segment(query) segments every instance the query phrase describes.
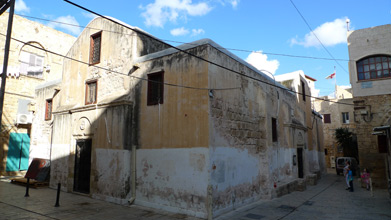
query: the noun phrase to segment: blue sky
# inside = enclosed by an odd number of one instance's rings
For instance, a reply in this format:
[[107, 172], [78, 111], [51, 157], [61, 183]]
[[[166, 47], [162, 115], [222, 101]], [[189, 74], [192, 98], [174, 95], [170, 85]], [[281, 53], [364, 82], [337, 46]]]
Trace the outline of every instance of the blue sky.
[[[326, 60], [332, 58], [330, 54], [336, 59], [349, 60], [346, 39], [346, 19], [350, 19], [349, 30], [356, 30], [380, 25], [391, 24], [391, 0], [273, 0], [132, 0], [119, 0], [113, 1], [91, 0], [73, 0], [78, 4], [104, 15], [113, 17], [131, 25], [136, 26], [161, 39], [175, 46], [181, 44], [175, 42], [190, 42], [204, 38], [209, 38], [230, 51], [260, 69], [264, 69], [277, 75], [299, 70], [303, 70], [305, 74], [317, 79], [316, 88], [320, 90], [320, 96], [331, 94], [334, 89], [334, 80], [324, 79], [333, 72], [335, 66], [338, 85], [350, 85], [347, 61]], [[61, 0], [16, 0], [16, 13], [46, 20], [40, 20], [29, 18], [76, 36], [81, 32], [83, 28], [50, 22], [50, 20], [85, 26], [94, 16]], [[294, 6], [295, 5], [311, 28], [327, 50], [327, 52], [312, 33]], [[314, 57], [310, 58], [292, 57], [290, 55], [297, 56]]]

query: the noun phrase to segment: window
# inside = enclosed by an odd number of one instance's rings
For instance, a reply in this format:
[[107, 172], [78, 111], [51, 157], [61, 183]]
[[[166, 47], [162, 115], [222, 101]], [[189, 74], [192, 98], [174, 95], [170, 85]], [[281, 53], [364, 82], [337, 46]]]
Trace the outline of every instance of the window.
[[344, 124], [349, 124], [349, 112], [342, 112], [342, 120]]
[[91, 36], [90, 47], [90, 63], [91, 65], [96, 64], [100, 62], [101, 46], [101, 33], [103, 32], [99, 32]]
[[43, 73], [44, 57], [31, 53], [25, 51], [21, 51], [20, 56], [20, 74], [21, 74], [38, 77], [41, 78]]
[[51, 120], [52, 116], [52, 99], [48, 99], [47, 101], [46, 99], [45, 115], [45, 120]]
[[331, 123], [331, 115], [329, 114], [325, 114], [323, 115], [324, 119], [324, 123]]
[[277, 120], [276, 118], [272, 118], [272, 140], [273, 142], [277, 142], [278, 139], [277, 134]]
[[385, 153], [389, 152], [387, 150], [387, 136], [385, 135], [377, 135], [378, 139], [378, 147], [379, 153]]
[[86, 87], [85, 100], [85, 104], [96, 104], [97, 100], [97, 81], [96, 80], [92, 81], [86, 82]]
[[391, 77], [391, 57], [389, 56], [383, 56], [379, 55], [377, 56], [367, 57], [356, 62], [358, 80], [366, 80], [383, 78], [387, 78]]
[[164, 84], [163, 85], [164, 79], [164, 72], [160, 72], [156, 73], [148, 74], [148, 82], [147, 101], [147, 105], [152, 105], [163, 104], [163, 100]]
[[303, 101], [306, 101], [305, 86], [305, 84], [302, 80], [301, 83], [302, 95]]

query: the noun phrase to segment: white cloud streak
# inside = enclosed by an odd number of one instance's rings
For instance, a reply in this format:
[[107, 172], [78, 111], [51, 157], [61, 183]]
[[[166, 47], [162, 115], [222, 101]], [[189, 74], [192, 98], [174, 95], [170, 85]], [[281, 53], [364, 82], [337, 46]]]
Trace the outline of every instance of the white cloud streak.
[[[291, 39], [291, 45], [301, 45], [305, 47], [320, 47], [321, 45], [320, 40], [324, 46], [334, 46], [338, 44], [345, 43], [347, 42], [347, 30], [346, 17], [337, 19], [331, 22], [327, 22], [319, 26], [312, 32], [306, 34], [303, 39], [298, 39], [298, 37]], [[315, 37], [318, 36], [319, 40]]]
[[277, 60], [268, 60], [268, 59], [267, 55], [263, 54], [262, 55], [262, 51], [256, 51], [258, 52], [253, 52], [246, 58], [246, 62], [247, 62], [255, 67], [256, 69], [261, 70], [265, 70], [270, 72], [274, 75], [279, 66], [279, 61]]
[[[69, 15], [65, 16], [62, 16], [55, 19], [53, 20], [57, 22], [62, 22], [60, 23], [51, 22], [47, 25], [52, 28], [65, 30], [65, 31], [77, 36], [81, 33], [81, 29], [79, 26], [78, 28], [79, 24], [77, 21], [73, 16]], [[77, 26], [75, 26], [67, 25], [68, 24], [72, 24]], [[62, 24], [61, 23], [65, 23], [67, 24]]]
[[185, 19], [189, 16], [202, 16], [206, 14], [212, 10], [211, 6], [210, 6], [205, 2], [195, 3], [193, 4], [191, 0], [155, 0], [155, 2], [147, 5], [146, 7], [140, 6], [141, 10], [142, 9], [146, 11], [142, 13], [142, 15], [146, 21], [144, 22], [147, 26], [151, 26], [164, 27], [164, 24], [168, 21], [172, 22], [176, 22], [178, 18]]
[[28, 13], [30, 12], [30, 8], [27, 6], [23, 0], [16, 0], [15, 5], [15, 11], [19, 13]]
[[179, 28], [173, 29], [170, 31], [171, 35], [176, 36], [183, 36], [189, 34], [190, 31], [189, 30], [184, 28], [185, 27], [183, 27]]
[[192, 29], [192, 35], [190, 36], [196, 36], [202, 34], [203, 34], [206, 32], [202, 29]]

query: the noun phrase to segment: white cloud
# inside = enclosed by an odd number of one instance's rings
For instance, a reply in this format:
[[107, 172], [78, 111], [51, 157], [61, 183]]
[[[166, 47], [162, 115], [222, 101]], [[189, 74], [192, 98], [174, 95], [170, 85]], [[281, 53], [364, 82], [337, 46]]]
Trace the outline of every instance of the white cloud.
[[[347, 42], [347, 36], [346, 17], [344, 18], [336, 19], [331, 22], [327, 22], [319, 26], [313, 31], [314, 33], [310, 32], [305, 35], [304, 39], [298, 39], [298, 37], [291, 39], [291, 45], [297, 44], [306, 47], [317, 47], [321, 46], [320, 40], [324, 46], [333, 46], [338, 44]], [[318, 36], [319, 40], [315, 37]]]
[[189, 30], [184, 28], [185, 27], [183, 27], [179, 28], [173, 29], [170, 31], [171, 35], [176, 36], [181, 36], [189, 34], [190, 31]]
[[265, 70], [270, 72], [274, 75], [279, 66], [279, 61], [277, 60], [268, 60], [268, 59], [267, 55], [263, 54], [262, 55], [262, 51], [258, 51], [256, 52], [252, 52], [245, 60], [259, 70]]
[[231, 0], [230, 3], [234, 9], [236, 9], [238, 4], [240, 3], [240, 0]]
[[30, 8], [28, 7], [27, 6], [23, 0], [16, 0], [15, 5], [15, 11], [19, 13], [28, 13], [30, 12]]
[[208, 13], [212, 8], [205, 2], [195, 3], [193, 4], [191, 0], [155, 0], [155, 2], [147, 5], [146, 7], [140, 6], [141, 10], [146, 10], [142, 14], [145, 20], [145, 24], [148, 26], [152, 26], [163, 27], [166, 22], [168, 21], [172, 22], [176, 22], [178, 18], [186, 19], [187, 15], [192, 16], [202, 16]]
[[[183, 27], [179, 28], [173, 29], [170, 31], [171, 35], [176, 36], [184, 36], [189, 34], [190, 32], [190, 30]], [[206, 32], [202, 29], [192, 29], [191, 31], [191, 35], [192, 37], [195, 36], [202, 34], [203, 34]]]
[[192, 29], [192, 35], [190, 36], [196, 36], [202, 34], [203, 34], [206, 32], [202, 29]]
[[82, 12], [82, 15], [87, 18], [92, 19], [90, 20], [97, 18], [95, 17], [99, 17], [97, 15], [87, 12]]
[[[54, 20], [55, 22], [52, 22], [48, 23], [48, 25], [49, 27], [57, 29], [58, 28], [62, 29], [72, 34], [77, 36], [78, 35], [81, 33], [81, 27], [80, 29], [79, 24], [77, 21], [73, 16], [69, 15], [65, 16], [62, 16], [55, 19]], [[55, 23], [58, 22], [62, 22], [60, 23]], [[68, 25], [68, 24], [72, 24], [73, 25]], [[63, 23], [65, 24], [60, 24]]]

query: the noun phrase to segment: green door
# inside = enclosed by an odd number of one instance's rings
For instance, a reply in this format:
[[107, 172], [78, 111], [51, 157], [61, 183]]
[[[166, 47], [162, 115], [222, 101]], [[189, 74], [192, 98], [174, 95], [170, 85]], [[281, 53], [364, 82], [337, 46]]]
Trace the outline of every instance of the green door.
[[9, 143], [9, 147], [7, 157], [6, 167], [6, 171], [16, 171], [27, 170], [28, 168], [29, 160], [29, 156], [30, 138], [28, 134], [24, 133], [12, 133], [10, 134]]

